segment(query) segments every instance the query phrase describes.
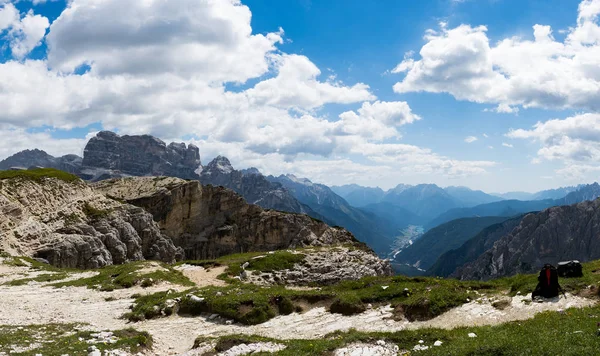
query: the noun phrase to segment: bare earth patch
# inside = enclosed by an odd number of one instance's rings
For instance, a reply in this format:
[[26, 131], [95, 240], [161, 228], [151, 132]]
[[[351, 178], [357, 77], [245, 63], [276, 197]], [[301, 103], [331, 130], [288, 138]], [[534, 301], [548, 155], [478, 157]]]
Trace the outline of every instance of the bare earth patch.
[[228, 266], [223, 266], [206, 269], [204, 267], [185, 264], [178, 266], [174, 268], [178, 270], [182, 272], [182, 273], [199, 287], [214, 286], [225, 286], [226, 284], [224, 281], [217, 278], [220, 275], [224, 273]]

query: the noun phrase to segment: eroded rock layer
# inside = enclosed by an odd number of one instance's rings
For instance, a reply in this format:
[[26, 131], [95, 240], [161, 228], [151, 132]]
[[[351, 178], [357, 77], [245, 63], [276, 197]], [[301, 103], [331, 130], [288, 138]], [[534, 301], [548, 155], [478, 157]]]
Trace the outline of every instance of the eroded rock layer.
[[202, 186], [198, 181], [189, 181], [173, 178], [159, 178], [141, 177], [117, 179], [100, 182], [94, 185], [95, 189], [109, 196], [144, 208], [151, 213], [159, 224], [163, 233], [171, 237], [176, 245], [182, 247], [187, 259], [200, 259], [213, 258], [228, 254], [252, 251], [266, 251], [306, 246], [320, 246], [342, 244], [359, 244], [349, 232], [341, 228], [333, 228], [306, 215], [284, 213], [271, 210], [264, 210], [259, 206], [247, 204], [242, 197], [228, 189], [212, 186]]

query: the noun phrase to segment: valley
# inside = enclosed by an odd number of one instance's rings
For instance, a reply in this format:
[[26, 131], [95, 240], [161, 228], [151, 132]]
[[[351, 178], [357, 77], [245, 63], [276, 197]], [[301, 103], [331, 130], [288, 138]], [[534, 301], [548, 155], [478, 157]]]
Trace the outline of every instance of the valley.
[[[358, 186], [331, 188], [294, 175], [264, 176], [257, 169], [237, 170], [221, 155], [204, 167], [193, 152], [198, 169], [184, 168], [181, 174], [148, 163], [149, 170], [131, 169], [95, 147], [91, 158], [82, 159], [86, 167], [69, 166], [70, 173], [56, 169], [65, 162], [29, 150], [0, 163], [11, 168], [0, 172], [0, 250], [0, 296], [9, 309], [0, 318], [0, 353], [58, 355], [66, 346], [73, 354], [106, 355], [241, 355], [256, 351], [285, 355], [346, 354], [398, 355], [413, 352], [442, 356], [463, 349], [509, 352], [514, 345], [494, 333], [513, 334], [515, 321], [523, 323], [525, 335], [545, 320], [559, 320], [568, 309], [567, 326], [581, 313], [596, 315], [600, 284], [596, 227], [600, 225], [598, 184], [583, 185], [554, 200], [512, 201], [458, 187], [440, 188], [434, 185], [400, 186], [383, 193]], [[536, 280], [535, 272], [543, 262], [576, 259], [586, 262], [584, 277], [561, 281], [569, 296], [546, 303], [530, 303]], [[164, 153], [165, 167], [172, 167], [171, 158], [186, 148], [146, 136], [133, 139], [156, 146], [147, 160], [156, 160], [156, 149]], [[99, 138], [119, 141], [120, 161], [129, 156], [127, 139], [104, 133]], [[352, 196], [351, 201], [366, 200], [353, 206], [335, 191]], [[48, 167], [22, 167], [34, 161]], [[575, 349], [583, 352], [590, 346], [576, 343]], [[587, 339], [591, 331], [577, 330]], [[555, 191], [538, 196], [559, 194]]]

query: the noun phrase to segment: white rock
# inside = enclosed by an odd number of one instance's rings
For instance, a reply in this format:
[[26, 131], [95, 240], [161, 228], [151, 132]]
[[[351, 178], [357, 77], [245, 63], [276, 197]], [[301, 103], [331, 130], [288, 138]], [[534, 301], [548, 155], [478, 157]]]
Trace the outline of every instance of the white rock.
[[385, 290], [389, 288], [389, 286], [381, 286], [382, 289]]
[[478, 336], [474, 333], [470, 333], [469, 332], [468, 337], [472, 338], [476, 338]]
[[197, 296], [193, 295], [189, 294], [191, 295], [188, 295], [190, 300], [197, 303], [203, 302], [205, 299], [206, 298], [201, 298]]
[[423, 344], [424, 342], [424, 340], [419, 340], [419, 342], [418, 340], [419, 344]]
[[385, 346], [386, 344], [387, 343], [383, 340], [379, 340], [375, 343], [377, 343], [377, 345], [381, 346]]
[[428, 350], [429, 348], [429, 346], [422, 345], [418, 344], [419, 345], [415, 345], [413, 348], [414, 351], [421, 351]]
[[434, 342], [434, 346], [438, 347], [442, 345], [443, 343], [442, 341], [438, 340]]

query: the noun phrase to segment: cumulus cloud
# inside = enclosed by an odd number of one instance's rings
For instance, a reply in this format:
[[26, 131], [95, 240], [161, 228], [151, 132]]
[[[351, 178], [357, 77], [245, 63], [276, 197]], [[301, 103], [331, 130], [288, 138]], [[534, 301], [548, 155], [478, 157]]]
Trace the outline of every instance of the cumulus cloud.
[[405, 74], [404, 78], [393, 86], [397, 93], [425, 91], [436, 93], [448, 93], [460, 100], [499, 105], [493, 111], [501, 113], [518, 113], [518, 106], [556, 109], [571, 108], [600, 110], [600, 27], [597, 20], [600, 9], [600, 0], [585, 0], [580, 3], [576, 25], [568, 30], [564, 42], [554, 39], [551, 27], [537, 24], [533, 26], [533, 40], [516, 37], [506, 38], [494, 44], [490, 44], [486, 26], [461, 25], [451, 29], [443, 22], [438, 30], [428, 30], [425, 36], [426, 44], [420, 49], [420, 60], [404, 59], [392, 72]]
[[511, 144], [504, 142], [503, 141], [502, 146], [510, 148], [511, 148], [515, 147]]
[[474, 136], [469, 136], [464, 139], [464, 142], [468, 143], [472, 143], [478, 140], [478, 138]]
[[[129, 134], [149, 133], [165, 139], [194, 135], [204, 154], [224, 154], [259, 167], [262, 159], [271, 171], [280, 167], [307, 167], [290, 172], [313, 177], [327, 177], [333, 167], [345, 167], [337, 177], [346, 179], [352, 174], [365, 174], [366, 167], [377, 167], [377, 172], [436, 173], [457, 176], [485, 173], [494, 162], [455, 160], [416, 146], [395, 143], [401, 136], [397, 129], [420, 119], [406, 102], [377, 101], [369, 86], [363, 83], [346, 84], [330, 76], [321, 79], [321, 70], [306, 56], [285, 53], [277, 48], [285, 37], [282, 28], [267, 34], [252, 34], [250, 9], [238, 0], [179, 0], [177, 6], [165, 1], [114, 0], [71, 0], [61, 15], [52, 23], [45, 39], [48, 46], [48, 59], [0, 62], [0, 131], [13, 133], [23, 144], [0, 146], [0, 155], [7, 155], [22, 148], [41, 147], [57, 153], [80, 152], [82, 140], [69, 141], [52, 139], [50, 133], [30, 134], [27, 129], [44, 125], [54, 128], [70, 129], [98, 122], [105, 128]], [[323, 105], [361, 103], [358, 109], [344, 112], [335, 120], [318, 114]], [[247, 83], [248, 89], [229, 90], [229, 83]], [[41, 34], [38, 22], [22, 33]], [[35, 43], [24, 41], [20, 51], [25, 52]], [[350, 160], [349, 156], [361, 158], [361, 164]], [[89, 69], [83, 75], [80, 70], [85, 64]], [[31, 12], [18, 22], [35, 16]]]
[[563, 119], [555, 119], [544, 122], [539, 122], [530, 130], [519, 129], [508, 132], [507, 136], [512, 138], [525, 139], [529, 139], [540, 143], [542, 147], [538, 150], [538, 158], [542, 160], [559, 160], [567, 163], [578, 162], [597, 162], [600, 158], [600, 114], [592, 113], [587, 113]]
[[1, 34], [4, 30], [8, 30], [7, 38], [10, 43], [11, 54], [16, 58], [21, 59], [28, 55], [31, 51], [39, 45], [46, 34], [46, 30], [49, 26], [49, 19], [40, 15], [35, 15], [31, 9], [22, 19], [19, 12], [12, 3], [8, 2], [3, 5], [1, 1], [0, 4], [0, 31]]

